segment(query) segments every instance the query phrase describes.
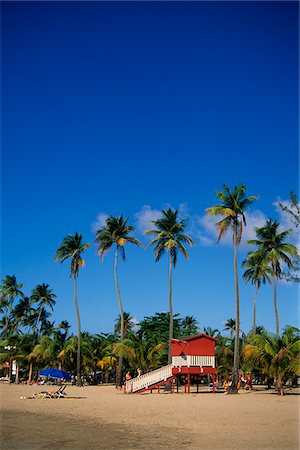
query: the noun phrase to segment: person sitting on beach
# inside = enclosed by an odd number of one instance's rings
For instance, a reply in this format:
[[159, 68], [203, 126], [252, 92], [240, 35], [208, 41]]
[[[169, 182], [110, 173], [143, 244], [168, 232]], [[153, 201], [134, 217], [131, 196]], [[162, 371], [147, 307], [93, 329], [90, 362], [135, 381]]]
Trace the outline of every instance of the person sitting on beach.
[[128, 371], [125, 376], [125, 380], [127, 381], [131, 379], [132, 379], [130, 372], [131, 371]]
[[252, 374], [248, 373], [246, 378], [245, 389], [247, 390], [251, 390], [252, 388], [252, 380], [251, 375]]
[[227, 392], [230, 385], [230, 383], [228, 379], [227, 378], [224, 382], [223, 386], [225, 391], [226, 392]]
[[240, 378], [241, 383], [241, 387], [244, 389], [246, 382], [246, 380], [243, 372]]

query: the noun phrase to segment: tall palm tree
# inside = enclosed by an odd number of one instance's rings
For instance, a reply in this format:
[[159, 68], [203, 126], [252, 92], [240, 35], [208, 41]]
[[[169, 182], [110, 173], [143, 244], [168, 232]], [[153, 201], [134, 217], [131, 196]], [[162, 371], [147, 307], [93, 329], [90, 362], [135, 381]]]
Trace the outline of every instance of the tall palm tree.
[[[124, 311], [123, 312], [123, 320], [124, 336], [126, 336], [127, 332], [131, 332], [133, 329], [135, 325], [135, 323], [133, 317], [128, 313]], [[115, 324], [114, 331], [116, 335], [119, 335], [121, 331], [121, 317], [120, 314], [116, 320], [115, 319]]]
[[269, 219], [262, 228], [256, 228], [256, 233], [257, 239], [248, 241], [248, 244], [252, 244], [257, 246], [257, 250], [252, 253], [252, 257], [258, 257], [263, 259], [265, 263], [269, 263], [272, 270], [274, 293], [274, 307], [276, 323], [276, 333], [278, 337], [280, 331], [277, 304], [277, 281], [280, 279], [282, 271], [282, 263], [286, 264], [289, 269], [293, 268], [292, 258], [296, 257], [298, 253], [295, 246], [286, 242], [287, 237], [292, 233], [292, 230], [287, 230], [280, 232], [280, 225], [278, 221]]
[[224, 191], [218, 190], [216, 195], [221, 202], [220, 204], [207, 208], [206, 210], [211, 217], [222, 216], [222, 219], [217, 224], [219, 232], [217, 243], [219, 243], [226, 231], [231, 230], [233, 234], [233, 243], [234, 253], [233, 260], [235, 285], [236, 307], [236, 330], [234, 356], [234, 366], [233, 370], [234, 374], [233, 381], [229, 393], [237, 393], [237, 386], [239, 371], [239, 337], [240, 315], [240, 308], [239, 289], [237, 263], [237, 247], [240, 243], [242, 237], [243, 225], [246, 225], [245, 213], [246, 209], [250, 206], [257, 197], [255, 196], [246, 197], [246, 187], [243, 185], [235, 186], [232, 191], [225, 183], [224, 186]]
[[21, 290], [25, 284], [19, 283], [18, 284], [15, 275], [7, 275], [2, 281], [2, 285], [0, 285], [1, 308], [4, 314], [6, 327], [5, 330], [5, 337], [7, 337], [10, 331], [9, 328], [10, 316], [12, 311], [13, 305], [14, 300], [18, 297], [24, 298], [24, 294]]
[[13, 329], [14, 332], [19, 333], [21, 328], [26, 326], [27, 324], [28, 319], [33, 310], [31, 306], [30, 298], [29, 297], [25, 297], [20, 299], [20, 300], [15, 306], [12, 311]]
[[199, 328], [197, 319], [193, 316], [185, 316], [182, 320], [181, 324], [182, 328], [183, 328], [182, 333], [184, 336], [190, 336], [195, 335], [199, 332]]
[[55, 261], [60, 261], [62, 264], [65, 260], [69, 259], [71, 260], [70, 267], [70, 277], [74, 279], [74, 297], [77, 319], [78, 329], [77, 338], [77, 386], [82, 386], [81, 380], [80, 369], [81, 359], [80, 361], [81, 328], [80, 317], [77, 294], [77, 279], [79, 275], [79, 269], [85, 266], [85, 262], [81, 255], [85, 251], [89, 248], [90, 244], [88, 243], [82, 243], [82, 235], [76, 232], [74, 235], [69, 235], [66, 237], [64, 239], [57, 250], [55, 257]]
[[[142, 245], [140, 241], [132, 236], [130, 234], [134, 231], [134, 227], [128, 224], [128, 218], [124, 218], [123, 215], [117, 217], [110, 216], [106, 219], [105, 226], [97, 231], [96, 232], [95, 242], [98, 244], [98, 253], [102, 260], [107, 252], [110, 250], [113, 245], [115, 246], [114, 269], [114, 279], [118, 302], [120, 317], [120, 338], [121, 340], [125, 337], [124, 322], [124, 317], [123, 308], [117, 275], [118, 258], [119, 252], [123, 260], [126, 260], [125, 249], [125, 244], [130, 243], [138, 246]], [[122, 358], [120, 355], [117, 376], [117, 384], [121, 385], [122, 363]]]
[[262, 283], [264, 284], [268, 281], [271, 284], [270, 276], [272, 272], [265, 260], [258, 255], [254, 256], [250, 253], [249, 253], [241, 266], [246, 269], [243, 275], [244, 281], [252, 283], [255, 287], [255, 291], [253, 305], [253, 331], [254, 335], [256, 332], [256, 303], [258, 291]]
[[37, 332], [38, 332], [38, 328], [42, 313], [48, 305], [50, 307], [52, 311], [55, 304], [55, 298], [58, 298], [57, 297], [52, 291], [54, 290], [50, 289], [49, 290], [49, 285], [44, 283], [42, 284], [38, 284], [33, 290], [30, 298], [32, 304], [38, 303], [38, 307], [39, 313], [37, 321], [36, 328]]
[[231, 340], [232, 339], [233, 339], [236, 333], [236, 320], [232, 318], [229, 318], [225, 323], [224, 331], [230, 331]]
[[[173, 311], [172, 288], [172, 268], [176, 266], [178, 250], [187, 260], [189, 256], [184, 244], [193, 245], [193, 239], [187, 235], [183, 234], [186, 226], [186, 220], [178, 221], [178, 211], [170, 208], [167, 210], [162, 210], [162, 218], [152, 221], [156, 228], [145, 231], [145, 234], [154, 236], [154, 238], [147, 246], [147, 247], [155, 245], [154, 253], [155, 255], [155, 262], [159, 261], [161, 257], [165, 252], [169, 252], [169, 306], [170, 312], [169, 335], [169, 340], [173, 338]], [[172, 363], [171, 348], [171, 344], [169, 341], [168, 354], [168, 363]]]

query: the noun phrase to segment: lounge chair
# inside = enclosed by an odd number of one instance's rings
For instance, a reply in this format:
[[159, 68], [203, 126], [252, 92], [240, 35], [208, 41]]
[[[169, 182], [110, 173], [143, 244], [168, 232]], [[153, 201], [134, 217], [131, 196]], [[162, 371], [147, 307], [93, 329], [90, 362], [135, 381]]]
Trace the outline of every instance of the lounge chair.
[[49, 391], [43, 391], [39, 393], [33, 395], [33, 398], [43, 398], [41, 399], [48, 398], [63, 398], [67, 395], [64, 391], [67, 385], [63, 385], [56, 391], [47, 392]]
[[56, 398], [63, 398], [67, 395], [64, 391], [67, 386], [68, 385], [62, 385], [55, 393]]
[[43, 399], [46, 398], [55, 398], [55, 393], [53, 392], [43, 391], [35, 394], [33, 394], [33, 398], [39, 398]]

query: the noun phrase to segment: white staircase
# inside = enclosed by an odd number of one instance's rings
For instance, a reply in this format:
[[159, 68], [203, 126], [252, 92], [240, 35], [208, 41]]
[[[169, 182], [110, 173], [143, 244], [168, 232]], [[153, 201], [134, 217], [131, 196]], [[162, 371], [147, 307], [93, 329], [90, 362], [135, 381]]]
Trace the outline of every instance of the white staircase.
[[136, 392], [147, 388], [160, 382], [166, 381], [168, 379], [172, 377], [172, 364], [162, 367], [151, 372], [132, 379], [125, 382], [125, 393]]

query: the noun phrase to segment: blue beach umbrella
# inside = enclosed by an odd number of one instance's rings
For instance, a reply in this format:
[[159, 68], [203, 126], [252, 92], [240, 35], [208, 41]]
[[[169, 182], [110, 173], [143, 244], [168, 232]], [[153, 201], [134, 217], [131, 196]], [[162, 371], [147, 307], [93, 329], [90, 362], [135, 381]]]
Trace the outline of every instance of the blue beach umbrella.
[[39, 371], [39, 375], [48, 377], [55, 378], [63, 379], [67, 381], [71, 381], [71, 376], [66, 372], [65, 371], [53, 368], [49, 368]]

